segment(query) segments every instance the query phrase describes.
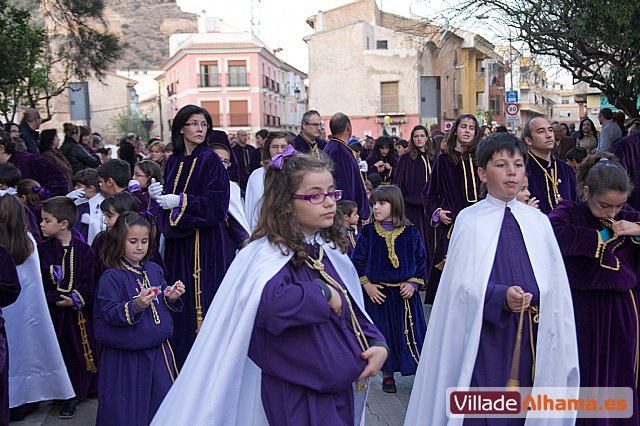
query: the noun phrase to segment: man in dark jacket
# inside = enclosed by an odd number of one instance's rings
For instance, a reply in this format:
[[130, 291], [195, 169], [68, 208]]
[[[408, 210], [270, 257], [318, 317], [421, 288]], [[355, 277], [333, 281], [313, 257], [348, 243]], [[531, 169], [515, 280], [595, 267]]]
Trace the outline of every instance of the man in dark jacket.
[[29, 108], [25, 110], [19, 126], [22, 138], [26, 144], [27, 152], [34, 154], [39, 154], [39, 133], [37, 131], [41, 124], [42, 120], [38, 111], [32, 108]]

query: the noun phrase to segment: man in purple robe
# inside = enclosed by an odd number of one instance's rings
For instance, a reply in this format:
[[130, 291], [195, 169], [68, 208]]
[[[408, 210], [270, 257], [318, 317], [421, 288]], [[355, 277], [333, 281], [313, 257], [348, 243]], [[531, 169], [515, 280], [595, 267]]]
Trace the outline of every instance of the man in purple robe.
[[238, 166], [238, 172], [239, 178], [238, 182], [243, 195], [246, 190], [246, 186], [251, 172], [251, 153], [257, 149], [248, 143], [248, 136], [247, 132], [243, 130], [238, 130], [237, 137], [238, 143], [231, 148], [234, 153]]
[[555, 142], [553, 128], [547, 119], [543, 117], [536, 117], [526, 123], [523, 130], [522, 139], [529, 147], [529, 160], [527, 166], [527, 171], [530, 193], [539, 200], [539, 208], [543, 213], [548, 214], [563, 200], [576, 201], [576, 190], [575, 173], [568, 164], [557, 159], [553, 153]]
[[640, 132], [635, 132], [617, 141], [613, 146], [611, 152], [617, 157], [619, 161], [627, 171], [633, 184], [634, 188], [627, 201], [634, 209], [640, 211]]
[[357, 154], [347, 145], [346, 141], [351, 137], [352, 129], [349, 118], [344, 113], [335, 113], [330, 120], [330, 129], [333, 136], [329, 139], [323, 151], [332, 158], [334, 165], [333, 175], [335, 182], [337, 188], [343, 191], [342, 199], [354, 201], [358, 204], [358, 211], [360, 218], [364, 221], [368, 219], [370, 215], [370, 207], [364, 182], [358, 165]]
[[315, 110], [309, 110], [304, 113], [302, 117], [300, 134], [293, 139], [294, 148], [301, 153], [309, 153], [315, 157], [318, 158], [321, 151], [323, 151], [327, 143], [319, 137], [324, 126], [320, 114]]

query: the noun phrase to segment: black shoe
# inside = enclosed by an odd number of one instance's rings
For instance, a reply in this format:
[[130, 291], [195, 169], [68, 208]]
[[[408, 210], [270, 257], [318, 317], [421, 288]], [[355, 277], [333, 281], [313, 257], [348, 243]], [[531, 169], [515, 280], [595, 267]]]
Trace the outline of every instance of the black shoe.
[[397, 389], [396, 388], [395, 380], [393, 378], [389, 377], [383, 379], [382, 388], [383, 391], [387, 393], [396, 393]]
[[61, 408], [59, 413], [58, 418], [63, 419], [70, 419], [74, 417], [75, 417], [76, 410], [78, 403], [79, 402], [75, 399], [71, 399], [73, 400], [69, 400], [65, 401]]

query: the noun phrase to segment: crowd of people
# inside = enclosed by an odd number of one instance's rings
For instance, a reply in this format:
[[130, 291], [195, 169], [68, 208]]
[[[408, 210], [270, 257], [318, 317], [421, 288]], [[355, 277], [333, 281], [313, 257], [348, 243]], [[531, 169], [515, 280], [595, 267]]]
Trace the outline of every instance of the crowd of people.
[[[336, 113], [328, 121], [328, 136], [320, 112], [311, 109], [303, 115], [299, 134], [261, 130], [253, 136], [242, 130], [232, 137], [213, 128], [210, 114], [200, 106], [186, 105], [174, 117], [168, 144], [156, 138], [143, 145], [132, 132], [120, 140], [117, 160], [102, 146], [99, 133], [66, 122], [62, 143], [55, 128], [38, 132], [40, 118], [36, 110], [27, 110], [20, 125], [10, 123], [0, 130], [0, 300], [3, 322], [0, 381], [0, 425], [26, 417], [42, 401], [61, 400], [59, 418], [73, 418], [80, 401], [98, 397], [97, 425], [246, 424], [298, 425], [361, 424], [371, 376], [381, 373], [383, 392], [396, 393], [395, 374], [416, 375], [404, 424], [447, 424], [447, 389], [455, 387], [563, 387], [570, 397], [581, 387], [629, 387], [632, 391], [632, 416], [619, 424], [640, 425], [638, 403], [640, 228], [640, 134], [630, 122], [627, 136], [607, 108], [600, 110], [601, 133], [588, 117], [581, 120], [577, 131], [539, 116], [526, 122], [519, 138], [502, 128], [483, 127], [473, 114], [460, 115], [445, 134], [438, 125], [414, 127], [407, 140], [392, 136], [355, 138], [348, 115]], [[561, 424], [586, 421], [569, 412]], [[463, 424], [492, 424], [485, 419], [467, 418]]]

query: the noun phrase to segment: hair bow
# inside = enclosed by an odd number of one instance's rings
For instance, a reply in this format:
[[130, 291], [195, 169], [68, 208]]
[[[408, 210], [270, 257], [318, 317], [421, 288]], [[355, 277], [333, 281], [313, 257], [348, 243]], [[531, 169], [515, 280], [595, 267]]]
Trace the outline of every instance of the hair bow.
[[0, 190], [0, 197], [4, 196], [5, 195], [17, 195], [17, 193], [16, 189], [10, 187], [5, 190]]
[[32, 187], [34, 193], [39, 193], [42, 197], [45, 200], [49, 198], [50, 198], [50, 191], [46, 188], [35, 185], [35, 186]]
[[272, 157], [269, 167], [273, 169], [282, 169], [284, 164], [285, 159], [286, 159], [297, 154], [297, 152], [292, 145], [288, 145], [282, 153], [277, 154]]

